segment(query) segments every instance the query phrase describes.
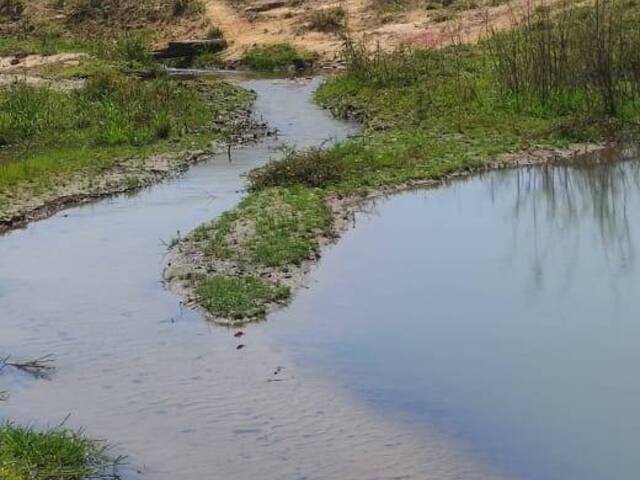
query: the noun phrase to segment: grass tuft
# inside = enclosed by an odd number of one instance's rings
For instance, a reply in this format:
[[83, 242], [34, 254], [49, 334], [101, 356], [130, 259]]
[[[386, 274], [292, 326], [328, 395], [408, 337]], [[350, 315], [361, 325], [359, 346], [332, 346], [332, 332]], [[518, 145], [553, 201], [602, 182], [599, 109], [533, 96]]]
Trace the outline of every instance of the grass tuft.
[[94, 476], [102, 478], [112, 478], [102, 475], [111, 463], [100, 446], [78, 433], [59, 428], [39, 432], [31, 428], [18, 426], [11, 424], [0, 425], [0, 478], [10, 480], [81, 480]]
[[338, 7], [327, 8], [316, 10], [309, 15], [308, 22], [308, 28], [310, 30], [328, 33], [333, 33], [345, 31], [347, 18], [347, 12], [342, 6], [336, 6]]
[[311, 64], [315, 58], [313, 54], [301, 51], [287, 43], [278, 43], [270, 45], [252, 47], [244, 53], [241, 62], [245, 65], [252, 69], [260, 71], [271, 71], [282, 70], [292, 66], [298, 69], [305, 68]]
[[227, 276], [220, 275], [201, 279], [198, 283], [195, 291], [199, 304], [214, 316], [235, 319], [258, 317], [265, 314], [267, 304], [285, 302], [290, 296], [290, 289], [285, 286], [272, 284], [254, 276]]

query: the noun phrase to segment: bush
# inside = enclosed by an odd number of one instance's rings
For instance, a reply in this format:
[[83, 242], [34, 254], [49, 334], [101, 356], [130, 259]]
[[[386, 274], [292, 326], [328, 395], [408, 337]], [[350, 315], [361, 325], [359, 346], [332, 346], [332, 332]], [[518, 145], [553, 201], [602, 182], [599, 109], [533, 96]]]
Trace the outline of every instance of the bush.
[[324, 187], [339, 181], [343, 173], [343, 168], [337, 157], [330, 152], [316, 148], [312, 148], [304, 151], [291, 151], [283, 158], [269, 163], [263, 167], [252, 170], [249, 175], [252, 190], [257, 190], [277, 186], [304, 185], [310, 187]]
[[343, 31], [346, 27], [346, 22], [347, 18], [346, 11], [341, 7], [334, 7], [332, 8], [316, 10], [309, 17], [308, 29], [327, 33]]
[[293, 66], [297, 68], [304, 68], [313, 62], [314, 56], [308, 53], [300, 51], [288, 43], [280, 43], [264, 46], [256, 46], [246, 51], [242, 58], [242, 63], [253, 69], [263, 71], [272, 71]]
[[220, 39], [224, 38], [224, 34], [222, 30], [218, 27], [217, 26], [213, 26], [208, 29], [206, 37], [207, 36], [208, 39]]

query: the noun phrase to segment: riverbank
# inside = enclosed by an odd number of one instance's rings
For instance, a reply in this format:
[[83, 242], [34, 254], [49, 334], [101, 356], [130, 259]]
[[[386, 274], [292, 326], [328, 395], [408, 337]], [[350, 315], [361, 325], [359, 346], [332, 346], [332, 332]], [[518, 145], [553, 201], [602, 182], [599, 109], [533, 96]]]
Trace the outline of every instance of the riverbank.
[[[633, 87], [640, 80], [636, 71], [621, 65], [614, 98], [601, 85], [595, 71], [589, 71], [592, 55], [613, 55], [612, 48], [622, 48], [611, 39], [599, 51], [583, 47], [603, 13], [587, 7], [559, 13], [539, 10], [529, 22], [547, 24], [555, 34], [570, 39], [564, 46], [551, 36], [545, 39], [533, 25], [526, 24], [510, 33], [498, 34], [478, 46], [457, 45], [441, 50], [411, 50], [404, 48], [392, 53], [372, 52], [362, 45], [348, 43], [344, 54], [348, 67], [347, 72], [322, 84], [315, 100], [341, 118], [357, 118], [365, 124], [363, 136], [328, 149], [293, 152], [250, 174], [250, 195], [237, 207], [211, 223], [202, 226], [173, 246], [166, 277], [174, 288], [185, 296], [187, 303], [200, 306], [214, 322], [230, 324], [260, 319], [273, 309], [287, 302], [294, 290], [304, 284], [304, 276], [317, 261], [324, 246], [334, 240], [349, 222], [350, 214], [364, 200], [406, 188], [439, 184], [455, 176], [521, 164], [541, 163], [576, 156], [577, 152], [594, 150], [599, 145], [637, 140], [639, 115]], [[623, 33], [632, 31], [628, 10], [615, 10], [605, 13]], [[535, 69], [560, 55], [571, 60], [554, 66], [548, 78], [539, 77]], [[548, 57], [531, 55], [539, 42], [549, 42]], [[520, 72], [506, 69], [511, 64], [525, 65]], [[635, 37], [624, 38], [632, 45]]]
[[[227, 145], [253, 141], [265, 132], [265, 127], [251, 120], [251, 104], [256, 97], [250, 92], [218, 79], [173, 79], [146, 61], [138, 67], [149, 72], [149, 77], [122, 73], [127, 63], [124, 59], [97, 58], [87, 54], [60, 53], [52, 56], [33, 55], [1, 62], [0, 77], [11, 80], [0, 86], [0, 144], [0, 232], [46, 217], [66, 207], [114, 194], [134, 191], [177, 174]], [[138, 48], [130, 38], [117, 48], [126, 50]]]

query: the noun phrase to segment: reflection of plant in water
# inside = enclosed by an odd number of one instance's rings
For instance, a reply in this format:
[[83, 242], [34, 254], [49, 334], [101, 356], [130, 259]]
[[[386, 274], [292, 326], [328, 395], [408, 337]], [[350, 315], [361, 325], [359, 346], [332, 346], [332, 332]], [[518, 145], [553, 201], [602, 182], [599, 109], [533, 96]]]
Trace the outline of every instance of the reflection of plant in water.
[[552, 239], [545, 245], [539, 245], [539, 222], [544, 219], [546, 225], [552, 226], [551, 234], [558, 233], [567, 238], [573, 232], [575, 244], [571, 255], [577, 255], [578, 245], [581, 239], [579, 229], [586, 221], [593, 220], [598, 229], [599, 240], [605, 253], [610, 254], [623, 270], [634, 262], [635, 250], [630, 228], [627, 208], [631, 195], [636, 191], [640, 191], [640, 162], [631, 160], [637, 158], [637, 149], [618, 150], [610, 149], [603, 152], [586, 154], [562, 163], [500, 173], [491, 181], [492, 195], [502, 186], [515, 190], [513, 214], [517, 221], [513, 227], [517, 229], [522, 220], [531, 220], [535, 253], [534, 272], [538, 285], [542, 279], [543, 258], [555, 243]]

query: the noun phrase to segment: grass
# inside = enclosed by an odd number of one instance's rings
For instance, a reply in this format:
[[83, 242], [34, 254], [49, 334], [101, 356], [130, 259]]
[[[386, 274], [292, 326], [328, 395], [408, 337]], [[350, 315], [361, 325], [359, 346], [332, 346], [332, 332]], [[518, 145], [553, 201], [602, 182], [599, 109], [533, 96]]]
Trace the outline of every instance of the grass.
[[199, 148], [217, 138], [224, 138], [230, 133], [226, 129], [232, 112], [246, 107], [251, 98], [250, 94], [223, 82], [183, 83], [164, 78], [147, 81], [125, 76], [109, 69], [90, 78], [84, 88], [78, 91], [62, 92], [43, 87], [33, 87], [21, 84], [0, 91], [0, 144], [4, 145], [0, 152], [0, 198], [25, 189], [35, 194], [55, 189], [59, 184], [78, 175], [95, 176], [109, 169], [117, 159], [187, 149], [195, 145]]
[[329, 235], [331, 231], [331, 216], [324, 199], [324, 193], [319, 189], [315, 189], [293, 186], [266, 189], [249, 196], [234, 209], [224, 214], [212, 224], [200, 227], [193, 232], [194, 238], [201, 243], [208, 256], [244, 264], [276, 269], [301, 263], [316, 256], [319, 250], [318, 235]]
[[290, 289], [285, 286], [275, 285], [253, 276], [247, 276], [233, 277], [218, 275], [198, 281], [196, 295], [201, 306], [214, 316], [237, 319], [257, 317], [264, 315], [267, 304], [287, 301], [290, 295]]
[[[105, 473], [105, 469], [111, 465], [102, 447], [78, 433], [60, 428], [39, 432], [31, 428], [17, 426], [10, 424], [0, 425], [0, 478], [7, 480], [80, 480], [93, 476]], [[111, 478], [106, 475], [99, 478]]]
[[292, 66], [299, 68], [305, 68], [314, 61], [315, 57], [312, 53], [302, 51], [287, 43], [277, 43], [275, 44], [252, 47], [245, 52], [240, 62], [253, 70], [264, 71], [271, 71], [282, 70]]

